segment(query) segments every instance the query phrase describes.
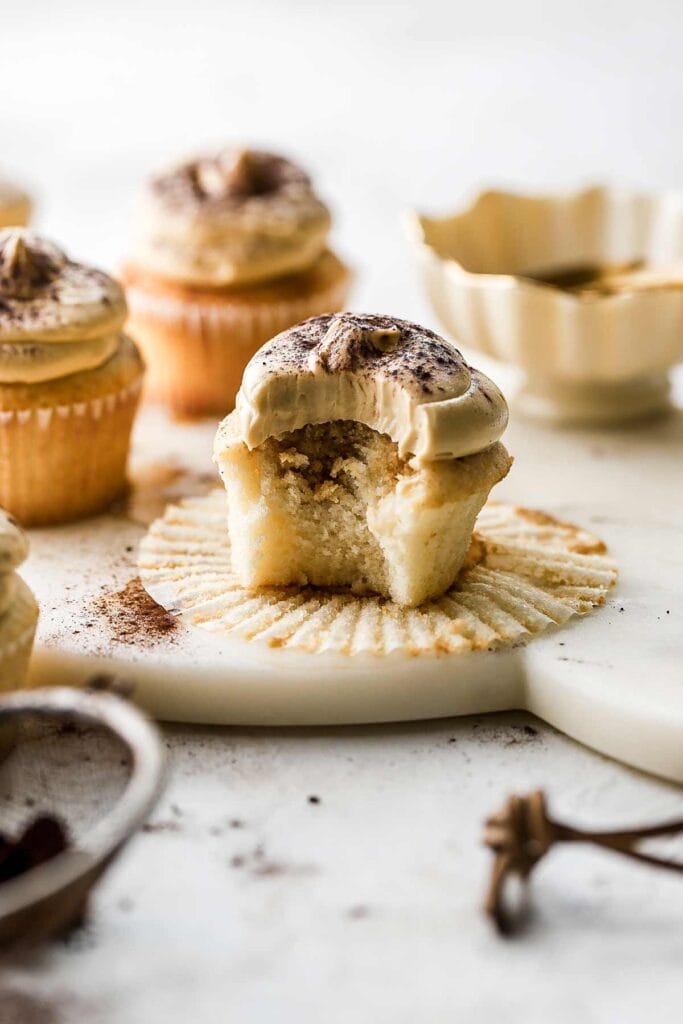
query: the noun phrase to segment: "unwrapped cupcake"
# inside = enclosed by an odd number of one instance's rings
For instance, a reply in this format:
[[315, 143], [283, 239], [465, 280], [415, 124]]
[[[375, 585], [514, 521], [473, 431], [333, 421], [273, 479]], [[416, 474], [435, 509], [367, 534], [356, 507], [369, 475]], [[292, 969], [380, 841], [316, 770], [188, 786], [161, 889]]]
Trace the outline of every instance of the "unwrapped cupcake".
[[124, 488], [129, 439], [141, 385], [144, 365], [135, 346], [122, 332], [127, 306], [120, 286], [103, 272], [72, 261], [55, 245], [25, 228], [0, 230], [0, 504], [27, 526], [65, 521], [103, 510]]
[[344, 307], [350, 281], [349, 271], [329, 249], [330, 212], [315, 194], [307, 174], [287, 159], [270, 153], [248, 150], [230, 150], [192, 160], [152, 179], [143, 198], [132, 253], [122, 272], [130, 309], [129, 331], [141, 347], [148, 365], [146, 395], [182, 415], [223, 414], [232, 409], [244, 367], [255, 351], [270, 337], [304, 318]]
[[507, 406], [499, 389], [479, 371], [469, 367], [457, 349], [430, 330], [392, 317], [344, 313], [313, 318], [278, 335], [254, 356], [246, 368], [234, 411], [221, 423], [213, 449], [228, 495], [228, 520], [233, 568], [244, 587], [305, 584], [350, 588], [356, 593], [375, 592], [405, 606], [415, 606], [448, 590], [465, 562], [476, 518], [492, 487], [506, 475], [512, 461], [499, 439], [507, 424]]
[[32, 593], [26, 584], [15, 572], [16, 567], [24, 561], [28, 553], [28, 544], [25, 536], [14, 520], [4, 510], [0, 509], [0, 693], [19, 688], [24, 684], [38, 617], [38, 606]]

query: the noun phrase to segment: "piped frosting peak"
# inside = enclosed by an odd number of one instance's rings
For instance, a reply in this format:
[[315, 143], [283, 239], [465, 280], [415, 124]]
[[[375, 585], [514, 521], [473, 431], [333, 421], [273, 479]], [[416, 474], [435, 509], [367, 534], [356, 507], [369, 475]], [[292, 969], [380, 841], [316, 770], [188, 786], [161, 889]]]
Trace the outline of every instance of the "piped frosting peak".
[[284, 157], [264, 151], [244, 149], [226, 149], [189, 160], [154, 177], [144, 195], [139, 214], [132, 260], [142, 268], [168, 279], [187, 284], [213, 288], [265, 281], [305, 270], [312, 265], [325, 249], [330, 223], [330, 213], [313, 191], [309, 177], [300, 167]]
[[310, 180], [303, 170], [289, 160], [271, 153], [243, 148], [222, 150], [216, 154], [197, 157], [155, 177], [151, 183], [152, 192], [170, 205], [197, 207], [203, 205], [236, 207], [256, 198], [276, 197], [279, 202], [311, 192]]
[[60, 248], [32, 231], [21, 228], [0, 229], [0, 343], [15, 342], [83, 342], [114, 334], [122, 327], [126, 314], [126, 303], [121, 288], [111, 277], [99, 270], [71, 261]]
[[313, 318], [278, 335], [257, 352], [245, 370], [236, 406], [240, 437], [249, 448], [312, 423], [353, 419], [389, 436], [398, 444], [400, 455], [425, 460], [460, 457], [483, 450], [499, 439], [507, 423], [507, 406], [502, 393], [488, 378], [467, 364], [458, 349], [435, 333], [413, 323], [385, 316], [342, 313]]
[[56, 246], [31, 232], [19, 229], [0, 231], [0, 294], [15, 299], [27, 300], [33, 298], [39, 290], [52, 282], [60, 273], [66, 262], [65, 254]]

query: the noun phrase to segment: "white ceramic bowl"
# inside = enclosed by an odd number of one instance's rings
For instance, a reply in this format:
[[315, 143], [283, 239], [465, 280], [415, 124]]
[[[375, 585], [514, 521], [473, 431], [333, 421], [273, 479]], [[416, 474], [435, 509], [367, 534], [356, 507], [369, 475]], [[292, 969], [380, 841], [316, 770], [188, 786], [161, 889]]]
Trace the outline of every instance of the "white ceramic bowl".
[[545, 269], [586, 264], [619, 265], [641, 260], [647, 267], [680, 269], [683, 264], [683, 194], [647, 195], [625, 189], [596, 187], [565, 195], [528, 196], [496, 191], [482, 192], [472, 204], [449, 218], [432, 218], [415, 212], [410, 219], [411, 235], [417, 243], [423, 277], [432, 306], [446, 330], [465, 347], [479, 350], [520, 368], [524, 381], [518, 399], [528, 412], [564, 421], [611, 421], [648, 414], [667, 406], [669, 398], [669, 369], [683, 358], [683, 272], [681, 284], [609, 295], [577, 295], [523, 276]]

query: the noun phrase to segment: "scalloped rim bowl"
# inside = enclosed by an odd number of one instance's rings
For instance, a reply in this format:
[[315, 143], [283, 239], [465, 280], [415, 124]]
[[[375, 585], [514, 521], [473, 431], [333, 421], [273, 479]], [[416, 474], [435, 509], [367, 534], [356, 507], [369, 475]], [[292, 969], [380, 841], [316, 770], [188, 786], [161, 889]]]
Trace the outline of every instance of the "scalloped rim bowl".
[[445, 329], [463, 346], [478, 350], [521, 369], [525, 381], [517, 399], [527, 412], [560, 421], [617, 421], [653, 413], [669, 406], [669, 369], [683, 358], [683, 285], [609, 295], [577, 295], [522, 276], [544, 268], [584, 264], [621, 264], [640, 259], [648, 266], [680, 268], [683, 261], [683, 192], [648, 195], [627, 189], [598, 186], [567, 194], [529, 195], [487, 190], [454, 216], [437, 219], [415, 212], [410, 215], [409, 230], [418, 250], [421, 271], [431, 305]]

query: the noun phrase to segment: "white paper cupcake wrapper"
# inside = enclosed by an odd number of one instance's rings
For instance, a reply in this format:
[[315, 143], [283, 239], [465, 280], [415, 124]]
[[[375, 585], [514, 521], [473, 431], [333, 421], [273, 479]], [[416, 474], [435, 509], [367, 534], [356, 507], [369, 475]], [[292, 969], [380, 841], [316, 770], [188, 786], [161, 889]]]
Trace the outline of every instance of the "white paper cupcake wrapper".
[[475, 530], [485, 546], [483, 560], [461, 574], [457, 583], [442, 598], [415, 609], [405, 609], [377, 597], [362, 597], [315, 588], [274, 588], [251, 591], [243, 589], [232, 571], [224, 492], [220, 490], [202, 498], [190, 499], [168, 507], [164, 516], [152, 524], [140, 547], [139, 566], [142, 583], [158, 604], [181, 615], [186, 624], [247, 641], [314, 653], [325, 651], [348, 655], [363, 653], [382, 655], [397, 652], [413, 655], [436, 653], [457, 654], [514, 645], [600, 605], [617, 580], [617, 570], [597, 538], [577, 528], [527, 510], [501, 504], [490, 504], [481, 511]]
[[229, 331], [243, 332], [246, 326], [254, 333], [270, 332], [282, 323], [294, 323], [311, 315], [311, 309], [321, 309], [337, 308], [348, 291], [350, 282], [348, 277], [331, 283], [328, 288], [321, 288], [310, 296], [299, 299], [275, 300], [259, 302], [255, 300], [246, 306], [196, 301], [184, 296], [180, 298], [145, 291], [132, 285], [128, 286], [127, 291], [131, 313], [150, 316], [156, 319], [163, 320], [174, 326], [181, 322], [189, 333], [204, 330], [223, 334]]
[[0, 415], [0, 504], [26, 526], [63, 522], [102, 510], [123, 491], [131, 426], [141, 387], [141, 375], [115, 392], [83, 401], [26, 409], [4, 410]]
[[23, 425], [35, 421], [41, 429], [47, 429], [55, 416], [61, 419], [90, 416], [98, 420], [104, 416], [112, 414], [119, 405], [125, 404], [140, 392], [143, 378], [139, 378], [126, 387], [115, 393], [83, 402], [77, 402], [52, 406], [10, 410], [0, 410], [0, 426], [16, 422]]

